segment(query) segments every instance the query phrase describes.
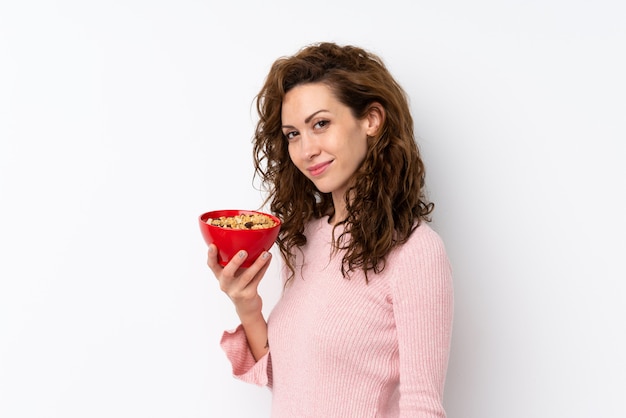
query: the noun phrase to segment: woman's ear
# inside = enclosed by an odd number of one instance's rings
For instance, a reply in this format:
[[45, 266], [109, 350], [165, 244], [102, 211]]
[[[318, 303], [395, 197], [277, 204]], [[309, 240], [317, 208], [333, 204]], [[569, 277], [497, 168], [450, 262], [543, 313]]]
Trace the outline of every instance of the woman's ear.
[[384, 107], [378, 102], [374, 102], [368, 106], [368, 110], [366, 116], [367, 123], [367, 127], [366, 132], [368, 136], [372, 137], [377, 135], [384, 124], [386, 115]]

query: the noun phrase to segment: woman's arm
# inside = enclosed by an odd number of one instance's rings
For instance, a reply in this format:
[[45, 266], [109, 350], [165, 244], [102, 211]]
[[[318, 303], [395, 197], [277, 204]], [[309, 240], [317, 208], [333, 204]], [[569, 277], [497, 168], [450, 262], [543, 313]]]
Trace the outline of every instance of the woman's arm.
[[271, 254], [265, 251], [249, 268], [240, 268], [247, 255], [242, 249], [224, 268], [219, 264], [217, 258], [217, 249], [215, 245], [209, 245], [207, 264], [219, 281], [221, 290], [227, 294], [235, 306], [247, 339], [252, 355], [257, 361], [269, 351], [267, 324], [262, 312], [262, 300], [258, 293], [258, 286], [270, 264]]
[[441, 418], [446, 416], [442, 401], [450, 348], [453, 313], [453, 292], [451, 268], [442, 242], [435, 233], [427, 228], [420, 227], [403, 249], [401, 258], [395, 260], [392, 290], [394, 310], [398, 336], [400, 367], [400, 417]]

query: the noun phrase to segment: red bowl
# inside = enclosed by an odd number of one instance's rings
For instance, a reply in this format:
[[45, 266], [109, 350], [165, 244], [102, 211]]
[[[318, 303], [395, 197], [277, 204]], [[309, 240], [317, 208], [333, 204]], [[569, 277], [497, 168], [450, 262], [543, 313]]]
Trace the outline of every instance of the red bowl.
[[[200, 215], [199, 220], [199, 224], [202, 235], [207, 245], [215, 244], [218, 249], [218, 261], [223, 267], [241, 250], [247, 251], [248, 255], [247, 259], [243, 262], [242, 267], [248, 267], [260, 256], [263, 251], [268, 251], [277, 239], [280, 229], [281, 223], [279, 219], [273, 215], [257, 211], [243, 210], [215, 210]], [[206, 220], [217, 218], [223, 216], [228, 217], [242, 214], [261, 214], [269, 217], [275, 221], [276, 225], [272, 227], [263, 229], [232, 229], [208, 224]]]

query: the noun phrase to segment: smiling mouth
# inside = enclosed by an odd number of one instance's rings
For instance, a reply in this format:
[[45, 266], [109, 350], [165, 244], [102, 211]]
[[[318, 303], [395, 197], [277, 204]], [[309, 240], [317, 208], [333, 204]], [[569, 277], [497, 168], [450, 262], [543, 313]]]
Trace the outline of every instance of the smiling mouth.
[[329, 166], [332, 162], [333, 161], [329, 161], [323, 163], [312, 166], [307, 169], [312, 176], [318, 176], [322, 174]]

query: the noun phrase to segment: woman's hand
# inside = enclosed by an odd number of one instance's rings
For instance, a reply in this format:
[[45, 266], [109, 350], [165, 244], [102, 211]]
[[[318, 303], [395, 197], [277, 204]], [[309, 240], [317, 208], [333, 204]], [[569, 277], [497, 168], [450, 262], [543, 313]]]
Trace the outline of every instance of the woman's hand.
[[234, 304], [247, 338], [252, 353], [256, 360], [260, 359], [269, 349], [267, 334], [267, 324], [262, 313], [262, 300], [258, 293], [258, 286], [270, 264], [271, 256], [270, 252], [263, 252], [255, 262], [248, 268], [240, 268], [248, 254], [242, 250], [223, 268], [219, 263], [217, 257], [218, 252], [216, 245], [209, 245], [207, 264], [219, 281], [221, 290], [226, 293]]
[[248, 268], [240, 268], [241, 264], [245, 261], [247, 254], [244, 250], [239, 251], [226, 266], [222, 267], [218, 262], [217, 255], [218, 253], [216, 245], [209, 245], [207, 264], [218, 280], [220, 284], [220, 289], [227, 294], [235, 306], [237, 313], [242, 321], [252, 315], [256, 315], [261, 312], [262, 306], [262, 301], [258, 293], [258, 286], [268, 267], [271, 257], [270, 252], [263, 252], [255, 262]]

